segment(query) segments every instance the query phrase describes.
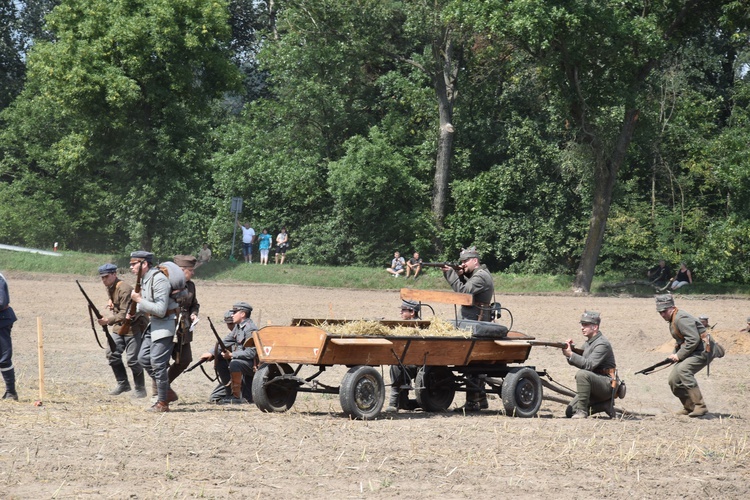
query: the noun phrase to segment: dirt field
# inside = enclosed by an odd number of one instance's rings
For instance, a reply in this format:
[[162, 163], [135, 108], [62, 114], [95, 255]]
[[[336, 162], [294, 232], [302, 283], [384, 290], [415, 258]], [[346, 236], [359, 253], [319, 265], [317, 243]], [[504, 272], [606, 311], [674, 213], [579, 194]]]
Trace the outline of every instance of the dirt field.
[[[0, 401], [0, 498], [270, 498], [482, 498], [497, 494], [523, 498], [746, 498], [750, 497], [748, 400], [750, 337], [739, 331], [750, 312], [750, 299], [678, 297], [676, 305], [695, 315], [707, 314], [716, 325], [715, 336], [729, 351], [726, 357], [713, 363], [710, 379], [704, 371], [697, 375], [711, 414], [702, 420], [672, 415], [680, 406], [667, 387], [667, 370], [647, 376], [632, 373], [663, 359], [670, 350], [669, 333], [651, 298], [497, 295], [515, 317], [514, 329], [545, 340], [562, 341], [571, 337], [583, 342], [577, 322], [584, 308], [602, 311], [602, 329], [614, 345], [621, 376], [627, 381], [628, 395], [618, 406], [641, 416], [612, 419], [566, 420], [562, 404], [545, 401], [536, 419], [505, 417], [500, 399], [490, 399], [490, 410], [471, 415], [406, 412], [372, 421], [352, 421], [343, 416], [337, 395], [300, 393], [290, 413], [264, 414], [253, 405], [222, 407], [205, 403], [213, 385], [199, 370], [183, 375], [172, 385], [181, 397], [168, 414], [146, 413], [147, 401], [106, 394], [115, 382], [102, 351], [93, 340], [85, 304], [73, 280], [79, 278], [89, 294], [103, 306], [106, 297], [100, 282], [92, 277], [56, 276], [5, 273], [18, 320], [12, 332], [20, 403]], [[255, 306], [253, 317], [259, 325], [288, 324], [292, 317], [378, 318], [398, 319], [399, 293], [196, 282], [202, 314], [218, 321], [233, 302], [244, 299]], [[557, 349], [534, 347], [527, 365], [546, 370], [556, 381], [574, 387], [574, 372]], [[44, 332], [45, 394], [42, 406], [33, 406], [38, 397], [37, 316]], [[199, 325], [193, 352], [201, 353], [214, 343], [205, 319]], [[334, 367], [319, 380], [338, 386], [346, 368]], [[452, 317], [452, 306], [435, 307], [439, 316]], [[464, 394], [457, 394], [454, 404], [463, 404]]]

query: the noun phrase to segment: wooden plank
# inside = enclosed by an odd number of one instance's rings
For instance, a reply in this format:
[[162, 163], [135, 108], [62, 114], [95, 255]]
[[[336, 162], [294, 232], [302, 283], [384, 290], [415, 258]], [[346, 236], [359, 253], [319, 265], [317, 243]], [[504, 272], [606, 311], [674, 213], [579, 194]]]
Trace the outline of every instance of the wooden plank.
[[384, 338], [364, 338], [361, 337], [357, 338], [330, 338], [330, 342], [331, 342], [337, 345], [361, 345], [365, 346], [372, 345], [392, 345], [392, 342]]
[[322, 354], [327, 335], [322, 329], [314, 327], [268, 326], [252, 333], [260, 362], [280, 362], [310, 364], [317, 364]]
[[291, 326], [313, 326], [325, 329], [325, 325], [341, 325], [361, 321], [374, 321], [389, 328], [393, 328], [398, 326], [423, 329], [429, 328], [431, 320], [391, 320], [369, 319], [365, 318], [356, 320], [316, 318], [293, 318], [291, 322]]
[[454, 292], [427, 290], [422, 290], [402, 288], [400, 294], [402, 299], [406, 300], [429, 303], [442, 303], [469, 306], [473, 305], [473, 295], [469, 294]]

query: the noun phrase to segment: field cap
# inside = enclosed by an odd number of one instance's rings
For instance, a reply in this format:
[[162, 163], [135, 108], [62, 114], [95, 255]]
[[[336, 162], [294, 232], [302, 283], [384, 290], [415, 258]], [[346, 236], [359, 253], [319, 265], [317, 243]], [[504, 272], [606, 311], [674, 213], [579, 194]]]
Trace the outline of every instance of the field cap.
[[196, 264], [197, 260], [195, 256], [189, 255], [175, 255], [173, 259], [174, 263], [178, 266], [188, 268], [194, 268]]
[[420, 304], [419, 304], [415, 302], [406, 300], [402, 300], [401, 307], [401, 309], [406, 309], [419, 313], [419, 312], [421, 308]]
[[581, 324], [594, 324], [599, 325], [601, 321], [600, 313], [596, 311], [585, 311], [582, 315], [580, 321]]
[[476, 258], [479, 259], [479, 254], [475, 247], [473, 246], [462, 250], [459, 257], [459, 261], [463, 262], [472, 258]]
[[227, 324], [232, 324], [234, 323], [233, 316], [233, 311], [231, 310], [229, 310], [224, 313], [224, 322]]
[[102, 276], [113, 273], [116, 273], [117, 269], [117, 266], [111, 263], [108, 263], [103, 265], [98, 268], [99, 275]]
[[706, 322], [709, 318], [708, 316], [704, 315], [700, 315], [698, 319], [701, 320], [706, 320]]
[[750, 317], [747, 317], [746, 322], [749, 323], [750, 323]]
[[143, 250], [139, 250], [131, 253], [130, 255], [131, 261], [135, 259], [136, 260], [144, 260], [147, 262], [152, 263], [153, 261], [154, 254]]
[[242, 301], [234, 304], [233, 305], [232, 310], [236, 312], [237, 311], [245, 311], [247, 316], [251, 314], [253, 309], [251, 305], [246, 302]]
[[671, 294], [663, 294], [655, 296], [656, 306], [657, 311], [660, 312], [664, 311], [675, 306], [673, 298]]

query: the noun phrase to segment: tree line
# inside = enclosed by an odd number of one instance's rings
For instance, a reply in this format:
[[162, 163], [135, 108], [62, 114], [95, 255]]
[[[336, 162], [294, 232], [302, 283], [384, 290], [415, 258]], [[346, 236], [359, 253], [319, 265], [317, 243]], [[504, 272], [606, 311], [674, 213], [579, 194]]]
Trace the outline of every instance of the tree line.
[[475, 245], [492, 271], [574, 274], [574, 287], [588, 291], [595, 272], [642, 274], [656, 260], [687, 261], [700, 281], [750, 283], [747, 261], [750, 237], [747, 148], [750, 143], [750, 6], [739, 0], [622, 1], [558, 0], [434, 0], [341, 2], [336, 0], [0, 0], [0, 242], [43, 247], [56, 240], [75, 250], [119, 253], [141, 247], [165, 254], [195, 251], [207, 241], [217, 256], [228, 255], [234, 220], [229, 210], [232, 196], [245, 199], [242, 219], [274, 232], [286, 225], [294, 243], [294, 261], [313, 264], [386, 265], [394, 250], [450, 260], [464, 246]]

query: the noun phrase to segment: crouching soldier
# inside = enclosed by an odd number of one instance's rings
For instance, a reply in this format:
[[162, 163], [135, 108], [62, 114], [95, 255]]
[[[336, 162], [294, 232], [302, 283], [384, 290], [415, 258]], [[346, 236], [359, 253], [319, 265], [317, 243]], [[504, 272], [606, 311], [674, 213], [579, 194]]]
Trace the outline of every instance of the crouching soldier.
[[582, 354], [578, 354], [572, 349], [573, 340], [568, 340], [563, 352], [567, 359], [569, 364], [580, 368], [576, 374], [576, 397], [570, 403], [566, 414], [575, 418], [587, 418], [590, 413], [595, 413], [599, 411], [605, 411], [614, 419], [613, 399], [614, 393], [613, 381], [616, 381], [616, 364], [612, 346], [599, 330], [601, 319], [599, 313], [594, 311], [585, 311], [580, 320], [582, 334], [586, 337]]
[[238, 302], [233, 305], [231, 323], [225, 319], [226, 325], [234, 324], [232, 331], [223, 338], [224, 350], [219, 345], [215, 349], [215, 353], [207, 352], [202, 355], [200, 359], [209, 360], [215, 359], [216, 372], [221, 386], [211, 394], [210, 402], [221, 404], [238, 404], [252, 401], [251, 392], [252, 382], [256, 365], [256, 350], [248, 340], [252, 340], [252, 333], [258, 329], [250, 318], [252, 311], [252, 306], [246, 302]]

